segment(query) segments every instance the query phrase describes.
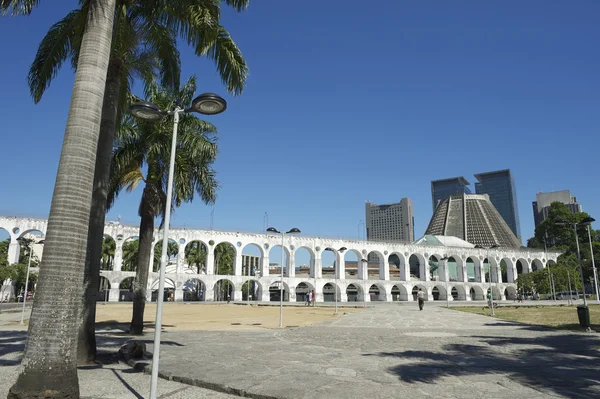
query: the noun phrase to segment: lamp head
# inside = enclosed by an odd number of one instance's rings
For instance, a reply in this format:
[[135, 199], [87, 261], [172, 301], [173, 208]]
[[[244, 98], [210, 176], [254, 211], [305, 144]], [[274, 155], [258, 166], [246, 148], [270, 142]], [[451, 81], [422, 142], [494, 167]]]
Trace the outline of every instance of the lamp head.
[[342, 247], [337, 251], [342, 252], [343, 252], [347, 250], [347, 248], [346, 247]]
[[190, 110], [202, 114], [209, 115], [213, 115], [221, 113], [225, 111], [227, 107], [226, 101], [221, 97], [216, 94], [212, 93], [203, 93], [195, 98], [192, 103]]
[[165, 114], [155, 105], [151, 103], [146, 101], [142, 101], [134, 104], [129, 107], [129, 111], [134, 117], [149, 121], [156, 121], [163, 118]]
[[302, 232], [297, 228], [293, 228], [289, 230], [286, 234], [299, 234]]
[[587, 217], [583, 219], [580, 223], [580, 224], [584, 224], [591, 223], [595, 221], [595, 219], [591, 217]]
[[273, 227], [269, 227], [269, 229], [268, 227], [266, 231], [268, 232], [281, 234], [279, 233], [282, 233]]
[[555, 224], [564, 225], [569, 225], [572, 224], [564, 219], [556, 219], [555, 222]]

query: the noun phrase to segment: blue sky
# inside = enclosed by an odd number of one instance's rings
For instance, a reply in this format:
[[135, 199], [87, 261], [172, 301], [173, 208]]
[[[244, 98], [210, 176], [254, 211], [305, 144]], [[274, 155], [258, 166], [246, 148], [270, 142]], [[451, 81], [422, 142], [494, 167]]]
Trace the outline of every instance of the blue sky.
[[[260, 231], [267, 211], [270, 225], [280, 229], [300, 228], [305, 235], [357, 238], [357, 225], [364, 216], [364, 200], [389, 204], [407, 196], [414, 200], [416, 236], [422, 235], [431, 216], [430, 180], [463, 175], [473, 183], [475, 173], [510, 168], [515, 176], [523, 239], [533, 236], [532, 202], [537, 191], [570, 189], [589, 214], [600, 218], [599, 189], [595, 175], [600, 115], [600, 54], [598, 50], [600, 3], [592, 0], [566, 1], [489, 2], [387, 1], [370, 3], [355, 0], [301, 1], [255, 0], [247, 11], [239, 14], [225, 9], [222, 22], [244, 53], [251, 69], [247, 86], [241, 97], [226, 96], [230, 106], [223, 115], [207, 118], [219, 128], [220, 155], [215, 165], [221, 185], [214, 211], [214, 228], [244, 231]], [[33, 104], [26, 83], [27, 71], [42, 38], [50, 26], [78, 4], [75, 0], [47, 1], [28, 18], [0, 18], [0, 37], [11, 38], [2, 42], [0, 114], [1, 122], [3, 178], [0, 199], [0, 214], [44, 217], [48, 214], [73, 81], [73, 72], [64, 66], [38, 106]], [[211, 61], [197, 57], [182, 44], [183, 79], [197, 74], [199, 90], [226, 93]], [[173, 217], [173, 227], [209, 228], [212, 207], [198, 201], [178, 208]], [[122, 194], [107, 218], [137, 225], [137, 210], [141, 192]]]

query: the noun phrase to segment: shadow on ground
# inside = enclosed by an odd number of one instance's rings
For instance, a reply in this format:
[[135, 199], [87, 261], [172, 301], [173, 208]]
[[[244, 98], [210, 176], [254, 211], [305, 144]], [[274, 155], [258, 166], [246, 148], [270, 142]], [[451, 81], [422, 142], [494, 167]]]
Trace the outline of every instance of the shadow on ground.
[[[600, 397], [600, 374], [597, 369], [600, 364], [600, 337], [596, 334], [553, 334], [534, 338], [495, 336], [473, 336], [473, 344], [447, 344], [438, 352], [424, 351], [382, 352], [364, 355], [410, 360], [387, 369], [405, 382], [435, 383], [439, 379], [450, 376], [456, 377], [494, 373], [507, 375], [516, 382], [549, 394], [555, 393], [569, 398], [590, 397]], [[538, 326], [527, 326], [522, 329], [539, 330]]]

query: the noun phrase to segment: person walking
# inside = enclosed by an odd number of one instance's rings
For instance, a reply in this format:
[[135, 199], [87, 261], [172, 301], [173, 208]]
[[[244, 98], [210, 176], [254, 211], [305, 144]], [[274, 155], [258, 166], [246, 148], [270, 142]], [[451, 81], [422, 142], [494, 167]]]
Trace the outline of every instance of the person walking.
[[310, 292], [307, 292], [306, 297], [306, 301], [305, 306], [309, 306], [311, 304], [312, 300], [312, 291], [308, 291]]
[[315, 307], [316, 305], [316, 293], [314, 289], [312, 292], [312, 306]]
[[417, 294], [418, 303], [419, 307], [419, 310], [422, 311], [424, 306], [424, 292], [419, 287], [419, 290]]

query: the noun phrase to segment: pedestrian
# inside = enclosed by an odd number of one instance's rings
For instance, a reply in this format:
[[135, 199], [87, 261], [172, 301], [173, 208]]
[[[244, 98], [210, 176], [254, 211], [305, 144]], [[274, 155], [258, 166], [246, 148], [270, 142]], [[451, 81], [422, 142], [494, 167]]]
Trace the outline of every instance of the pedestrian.
[[316, 293], [313, 289], [312, 291], [312, 303], [313, 307], [316, 306]]
[[309, 306], [311, 304], [312, 298], [312, 291], [308, 291], [310, 292], [307, 292], [306, 297], [306, 301], [305, 306]]
[[418, 303], [419, 307], [419, 310], [422, 311], [424, 306], [424, 292], [419, 287], [419, 290], [417, 294]]

